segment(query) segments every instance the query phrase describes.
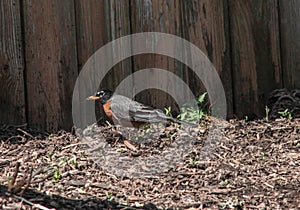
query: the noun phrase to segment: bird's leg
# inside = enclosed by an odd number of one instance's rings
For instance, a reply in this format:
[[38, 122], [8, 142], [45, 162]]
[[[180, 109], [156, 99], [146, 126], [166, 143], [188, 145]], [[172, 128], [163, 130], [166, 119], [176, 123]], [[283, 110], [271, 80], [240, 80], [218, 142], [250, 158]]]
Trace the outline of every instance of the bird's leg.
[[114, 133], [123, 138], [123, 132], [122, 134], [120, 127], [121, 129], [121, 126], [117, 124], [113, 125], [109, 122], [107, 120], [106, 122], [109, 126], [109, 127], [112, 131]]

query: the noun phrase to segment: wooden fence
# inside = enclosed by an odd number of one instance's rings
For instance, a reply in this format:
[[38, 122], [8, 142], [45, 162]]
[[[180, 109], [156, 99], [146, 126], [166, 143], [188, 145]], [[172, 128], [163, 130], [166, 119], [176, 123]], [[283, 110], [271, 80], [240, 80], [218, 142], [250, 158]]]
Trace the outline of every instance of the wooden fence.
[[[263, 116], [266, 96], [274, 89], [283, 87], [290, 88], [300, 88], [300, 0], [294, 0], [140, 0], [0, 0], [0, 80], [1, 84], [0, 95], [0, 124], [20, 124], [27, 123], [29, 126], [50, 131], [61, 129], [69, 129], [72, 125], [71, 105], [73, 88], [80, 69], [91, 55], [102, 46], [112, 40], [133, 33], [154, 31], [174, 34], [190, 41], [206, 53], [215, 66], [221, 78], [226, 91], [228, 110], [228, 117], [250, 115]], [[197, 96], [200, 92], [199, 82], [186, 67], [170, 58], [157, 55], [140, 55], [124, 60], [114, 67], [101, 86], [107, 86], [113, 89], [126, 76], [139, 69], [153, 67], [176, 71], [190, 86]], [[150, 94], [140, 94], [140, 100], [161, 108], [170, 103], [169, 98], [157, 91]]]

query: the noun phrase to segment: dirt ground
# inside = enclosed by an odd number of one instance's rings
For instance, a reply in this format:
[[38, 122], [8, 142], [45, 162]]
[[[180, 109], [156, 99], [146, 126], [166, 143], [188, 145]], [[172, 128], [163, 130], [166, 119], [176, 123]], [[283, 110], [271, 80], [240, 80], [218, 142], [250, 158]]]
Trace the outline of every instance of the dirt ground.
[[[41, 133], [28, 129], [24, 126], [3, 126], [0, 131], [0, 209], [158, 209], [300, 209], [300, 119], [271, 121], [259, 120], [249, 122], [233, 120], [229, 122], [223, 122], [223, 127], [220, 133], [212, 133], [213, 127], [211, 119], [206, 119], [199, 127], [195, 128], [178, 127], [170, 124], [166, 129], [154, 128], [149, 132], [149, 128], [131, 133], [130, 129], [126, 135], [123, 130], [116, 129], [110, 126], [96, 126], [99, 132], [85, 141], [69, 132], [62, 131], [55, 134], [49, 134]], [[100, 140], [95, 142], [102, 152], [107, 151], [111, 153], [102, 153], [102, 157], [109, 154], [111, 159], [101, 161], [101, 157], [95, 158], [99, 153], [91, 150], [92, 144], [87, 147], [86, 143], [95, 137]], [[144, 166], [138, 166], [138, 160], [142, 160], [160, 155], [165, 154], [164, 158]], [[177, 141], [183, 143], [187, 136], [193, 134], [193, 141], [191, 146], [175, 146]], [[160, 172], [158, 167], [152, 169], [151, 164], [162, 166], [162, 162], [170, 161], [168, 154], [175, 158]], [[126, 163], [118, 162], [120, 156], [114, 154], [121, 154], [127, 161]], [[143, 141], [133, 140], [138, 136], [147, 136]], [[209, 135], [213, 140], [207, 148]], [[127, 174], [127, 166], [134, 170]]]

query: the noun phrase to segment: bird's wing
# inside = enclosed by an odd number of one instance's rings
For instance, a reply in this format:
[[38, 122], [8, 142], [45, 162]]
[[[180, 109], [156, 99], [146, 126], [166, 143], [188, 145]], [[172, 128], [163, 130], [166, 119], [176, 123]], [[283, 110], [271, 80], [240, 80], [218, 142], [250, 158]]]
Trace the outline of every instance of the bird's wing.
[[138, 102], [132, 100], [124, 96], [118, 95], [116, 95], [112, 97], [111, 109], [115, 116], [118, 120], [124, 120], [140, 122], [146, 122], [155, 123], [174, 119], [170, 117], [165, 115], [161, 110], [157, 109], [153, 109], [152, 107], [144, 105]]
[[134, 109], [130, 109], [130, 116], [136, 121], [146, 121], [151, 123], [155, 123], [162, 122], [168, 120], [172, 120], [174, 119], [170, 117], [165, 115], [161, 110], [157, 109], [153, 109], [152, 107], [147, 107], [149, 106], [141, 105], [143, 106], [139, 106], [138, 109], [132, 108]]

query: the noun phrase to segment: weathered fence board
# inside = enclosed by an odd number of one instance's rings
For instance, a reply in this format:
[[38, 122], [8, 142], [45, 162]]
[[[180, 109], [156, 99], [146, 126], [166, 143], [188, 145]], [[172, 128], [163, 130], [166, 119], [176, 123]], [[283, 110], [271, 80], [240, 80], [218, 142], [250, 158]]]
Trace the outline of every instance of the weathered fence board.
[[[93, 53], [107, 42], [106, 35], [103, 31], [103, 28], [105, 28], [105, 18], [104, 1], [93, 0], [91, 1], [82, 0], [78, 1], [75, 1], [76, 10], [76, 20], [77, 46], [78, 66], [78, 70], [81, 71], [89, 57], [93, 55]], [[82, 95], [89, 91], [87, 82], [93, 82], [90, 80], [79, 84], [80, 90], [80, 98], [78, 98], [81, 107], [83, 107], [87, 101], [80, 99], [85, 98], [90, 94], [92, 94], [97, 90], [90, 91], [90, 93], [86, 95]], [[82, 126], [87, 124], [86, 113], [85, 109], [81, 108], [78, 112], [80, 115]]]
[[300, 18], [300, 0], [290, 0], [288, 1], [284, 0], [280, 0], [280, 21], [281, 37], [282, 59], [282, 65], [284, 70], [283, 73], [284, 86], [289, 89], [300, 88], [300, 26], [299, 22]]
[[[228, 18], [228, 8], [227, 1], [219, 0], [201, 0], [199, 1], [181, 1], [181, 20], [182, 36], [189, 40], [203, 51], [208, 57], [213, 64], [220, 76], [225, 90], [227, 101], [227, 109], [228, 117], [233, 117], [232, 86], [231, 62], [230, 53], [230, 46]], [[192, 76], [190, 83], [196, 93], [199, 95], [199, 86], [193, 85], [198, 81], [194, 81]], [[207, 69], [203, 69], [203, 71], [207, 71]], [[211, 104], [215, 104], [212, 100]], [[210, 81], [213, 83], [216, 81]]]
[[[162, 32], [177, 35], [180, 33], [179, 26], [179, 0], [171, 1], [160, 0], [152, 1], [145, 1], [133, 0], [131, 4], [132, 33], [149, 32]], [[176, 74], [181, 77], [184, 70], [184, 66], [180, 62], [176, 61], [172, 58], [156, 54], [142, 54], [133, 57], [133, 65], [135, 71], [148, 68], [158, 68], [167, 70]], [[165, 107], [171, 106], [174, 110], [176, 107], [172, 98], [172, 97], [160, 91], [151, 89], [151, 91], [147, 90], [137, 95], [136, 99], [149, 105], [162, 109]], [[164, 83], [172, 84], [172, 80], [165, 81], [165, 78], [157, 78], [156, 81], [149, 81], [150, 78], [144, 78], [143, 81], [135, 81], [135, 83], [143, 83], [146, 87], [154, 83], [159, 87], [159, 84]], [[156, 49], [157, 45], [152, 47]]]
[[[177, 35], [190, 41], [197, 46], [207, 55], [214, 64], [220, 74], [222, 73], [224, 84], [227, 91], [229, 116], [232, 116], [231, 87], [231, 78], [229, 42], [229, 38], [227, 33], [228, 27], [226, 24], [226, 14], [227, 5], [221, 1], [200, 1], [196, 2], [178, 1], [133, 1], [132, 7], [133, 32], [140, 32], [155, 31], [168, 33]], [[204, 87], [200, 84], [200, 80], [196, 77], [194, 73], [188, 70], [184, 65], [179, 62], [167, 57], [158, 55], [140, 55], [134, 57], [134, 69], [137, 70], [144, 68], [154, 67], [156, 68], [167, 69], [179, 76], [188, 84], [192, 84], [191, 88], [198, 96], [205, 91]], [[170, 105], [171, 98], [157, 91], [155, 92], [152, 91], [151, 94], [144, 94], [138, 98], [143, 101], [150, 101], [155, 103], [158, 107], [162, 108]], [[157, 83], [164, 82], [175, 82], [171, 80], [167, 81], [162, 81], [158, 78]], [[143, 83], [147, 83], [146, 79]], [[175, 51], [181, 49], [174, 49]]]
[[[120, 37], [130, 34], [129, 1], [98, 1], [76, 1], [76, 8], [77, 36], [79, 71], [81, 69], [89, 57], [91, 56], [105, 44]], [[99, 88], [107, 88], [114, 90], [121, 81], [132, 72], [131, 62], [131, 58], [122, 61], [114, 66], [103, 79], [99, 85]], [[82, 122], [85, 125], [85, 111], [83, 108], [80, 113]], [[81, 84], [80, 87], [83, 91], [87, 86], [87, 84]], [[99, 64], [94, 63], [88, 68], [95, 68]], [[107, 59], [113, 59], [114, 53], [107, 56]], [[98, 90], [94, 89], [88, 94], [92, 94]], [[90, 103], [92, 102], [81, 101], [82, 107], [84, 107], [82, 103]], [[92, 79], [91, 77], [91, 82], [95, 82]], [[82, 98], [86, 97], [89, 95], [81, 97]], [[99, 111], [100, 109], [95, 110]]]
[[25, 100], [24, 77], [23, 73], [24, 71], [24, 62], [22, 40], [20, 10], [19, 0], [2, 0], [0, 3], [0, 79], [1, 83], [0, 96], [0, 124], [21, 124], [26, 123], [25, 110]]
[[107, 42], [106, 35], [103, 31], [105, 20], [104, 5], [104, 1], [93, 0], [89, 1], [83, 0], [78, 0], [80, 1], [75, 1], [76, 11], [77, 46], [78, 56], [78, 66], [80, 70], [88, 59], [96, 50], [102, 46]]
[[72, 125], [72, 113], [71, 115], [72, 94], [75, 80], [77, 76], [76, 38], [75, 33], [75, 25], [74, 2], [70, 0], [66, 1], [54, 0], [47, 0], [43, 1], [35, 0], [24, 1], [24, 21], [25, 37], [26, 71], [27, 79], [26, 84], [28, 92], [27, 100], [28, 102], [28, 122], [30, 126], [42, 129], [51, 130], [56, 130], [61, 128], [70, 129]]
[[267, 95], [274, 89], [282, 86], [281, 75], [281, 69], [278, 20], [277, 0], [268, 0], [264, 1], [258, 0], [249, 1], [237, 0], [230, 0], [229, 10], [231, 27], [232, 61], [233, 79], [234, 83], [233, 87], [235, 107], [235, 112], [238, 117], [242, 117], [248, 115], [260, 116], [264, 115], [264, 107]]
[[[215, 65], [217, 70], [223, 77], [224, 86], [227, 94], [228, 99], [229, 116], [232, 116], [232, 110], [231, 93], [232, 85], [231, 81], [230, 56], [228, 37], [228, 25], [226, 25], [227, 12], [226, 14], [227, 4], [222, 1], [198, 1], [194, 2], [188, 1], [168, 1], [164, 0], [152, 1], [137, 1], [133, 1], [131, 9], [132, 13], [132, 20], [133, 32], [149, 32], [147, 31], [163, 32], [177, 35], [190, 41], [201, 49]], [[133, 58], [135, 70], [152, 67], [164, 69], [174, 73], [184, 80], [198, 96], [205, 91], [200, 81], [191, 70], [181, 63], [171, 58], [158, 55], [140, 55]], [[161, 108], [171, 105], [174, 109], [174, 104], [170, 104], [171, 98], [158, 91], [152, 91], [151, 94], [144, 94], [139, 97], [139, 100], [155, 102], [158, 107]], [[173, 81], [162, 81], [159, 77], [156, 83], [175, 82]], [[148, 83], [147, 79], [145, 79], [144, 83]], [[177, 85], [176, 88], [182, 88]]]
[[[123, 36], [129, 35], [131, 34], [130, 7], [130, 1], [128, 0], [118, 1], [120, 0], [105, 0], [105, 28], [105, 32], [107, 36], [107, 42], [117, 39]], [[115, 89], [118, 85], [124, 78], [132, 73], [132, 62], [130, 57], [121, 61], [120, 63], [116, 64], [106, 77], [100, 87], [107, 87], [111, 89]], [[124, 94], [132, 90], [123, 90]], [[128, 50], [122, 47], [121, 47], [120, 51]], [[114, 57], [115, 52], [113, 52], [112, 57]]]
[[[163, 32], [179, 36], [191, 42], [201, 49], [213, 63], [221, 78], [227, 97], [228, 117], [263, 116], [267, 96], [274, 89], [284, 87], [289, 89], [300, 88], [300, 23], [300, 3], [296, 0], [253, 0], [249, 1], [237, 0], [199, 0], [193, 1], [169, 0], [88, 0], [68, 0], [64, 1], [54, 0], [28, 0], [24, 1], [2, 0], [0, 4], [0, 77], [2, 88], [0, 92], [0, 124], [18, 124], [27, 123], [32, 127], [52, 131], [62, 128], [69, 129], [72, 125], [72, 94], [75, 81], [87, 59], [108, 42], [133, 33], [144, 32]], [[169, 57], [158, 55], [144, 54], [125, 59], [113, 66], [99, 85], [99, 89], [105, 87], [115, 90], [122, 80], [133, 73], [145, 68], [159, 68], [167, 70], [177, 75], [190, 86], [195, 95], [199, 95], [206, 90], [194, 73], [183, 64]], [[168, 94], [153, 90], [150, 95], [144, 92], [136, 97], [140, 101], [162, 109], [169, 105], [176, 111], [175, 101]], [[157, 78], [156, 84], [167, 83], [178, 89], [183, 89], [171, 79], [167, 81], [163, 78]], [[119, 50], [106, 55], [105, 59], [114, 59], [117, 53], [123, 53], [125, 49], [125, 42]], [[125, 94], [136, 93], [133, 85], [129, 83], [128, 87], [121, 91]], [[88, 81], [79, 87], [88, 90], [91, 95], [97, 88], [87, 89]], [[144, 78], [141, 82], [146, 85], [154, 82]], [[86, 79], [93, 82], [95, 74]], [[84, 109], [80, 115], [85, 118]]]

